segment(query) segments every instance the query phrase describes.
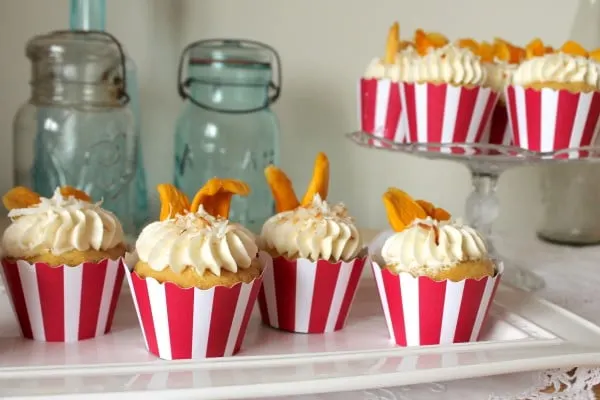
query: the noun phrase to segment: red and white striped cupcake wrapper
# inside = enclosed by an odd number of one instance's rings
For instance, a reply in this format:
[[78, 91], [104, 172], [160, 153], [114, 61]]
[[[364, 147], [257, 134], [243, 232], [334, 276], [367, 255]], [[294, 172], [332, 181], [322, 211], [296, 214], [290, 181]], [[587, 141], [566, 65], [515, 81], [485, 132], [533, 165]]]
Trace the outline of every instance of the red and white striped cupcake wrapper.
[[[359, 83], [359, 113], [360, 117], [361, 131], [372, 134], [375, 138], [383, 138], [394, 142], [401, 143], [405, 142], [406, 132], [406, 117], [402, 110], [400, 99], [399, 84], [388, 79], [361, 79]], [[374, 144], [379, 144], [383, 147], [386, 147], [384, 143], [379, 142]]]
[[478, 143], [482, 140], [484, 132], [498, 99], [499, 95], [490, 89], [481, 87], [469, 88], [459, 87], [448, 84], [414, 83], [403, 83], [399, 84], [402, 107], [406, 115], [408, 133], [407, 141], [413, 143], [436, 143], [451, 144]]
[[96, 263], [83, 263], [75, 267], [65, 266], [53, 267], [43, 263], [31, 264], [22, 260], [13, 261], [6, 259], [2, 260], [2, 273], [14, 311], [24, 337], [40, 341], [53, 342], [73, 342], [101, 336], [109, 332], [121, 290], [124, 275], [122, 258], [115, 260], [106, 259]]
[[[265, 272], [250, 283], [240, 283], [231, 287], [217, 286], [207, 290], [195, 288], [182, 288], [171, 282], [161, 283], [152, 278], [141, 278], [134, 272], [127, 271], [127, 278], [147, 349], [151, 353], [165, 360], [190, 359], [231, 356], [240, 351], [247, 327]], [[261, 261], [265, 261], [269, 257], [261, 255]]]
[[468, 279], [458, 282], [453, 282], [449, 280], [435, 281], [427, 277], [414, 277], [408, 273], [394, 274], [373, 262], [372, 266], [390, 336], [398, 346], [415, 346], [460, 343], [477, 341], [492, 302], [503, 271], [503, 265], [499, 264], [496, 276], [479, 279]]
[[322, 260], [315, 262], [305, 259], [288, 260], [284, 257], [273, 258], [273, 267], [268, 269], [264, 275], [263, 286], [259, 295], [259, 304], [263, 323], [275, 328], [298, 333], [323, 333], [337, 331], [344, 327], [355, 295], [367, 256], [346, 262], [333, 263]]
[[489, 121], [488, 126], [485, 131], [484, 138], [482, 139], [482, 143], [506, 146], [511, 146], [513, 142], [511, 137], [513, 136], [511, 127], [509, 123], [507, 109], [506, 105], [503, 103], [498, 103], [494, 109], [492, 116]]
[[510, 123], [513, 133], [513, 138], [515, 145], [531, 151], [544, 152], [550, 152], [570, 148], [574, 148], [593, 145], [597, 137], [600, 126], [600, 93], [596, 92], [586, 93], [572, 93], [567, 90], [555, 90], [548, 88], [537, 90], [513, 85], [506, 88], [506, 96]]

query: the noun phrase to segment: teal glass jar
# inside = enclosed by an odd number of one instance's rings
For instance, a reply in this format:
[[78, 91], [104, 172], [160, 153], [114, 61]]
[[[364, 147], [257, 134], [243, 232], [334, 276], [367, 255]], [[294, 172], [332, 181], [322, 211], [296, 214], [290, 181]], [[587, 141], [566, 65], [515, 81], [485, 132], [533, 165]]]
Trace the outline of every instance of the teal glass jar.
[[125, 56], [118, 40], [108, 33], [97, 31], [58, 31], [35, 37], [28, 42], [26, 52], [32, 64], [31, 96], [16, 114], [14, 122], [14, 184], [26, 186], [47, 197], [52, 195], [56, 187], [68, 185], [84, 190], [96, 201], [103, 200], [103, 206], [117, 215], [130, 239], [134, 238], [139, 227], [136, 222], [139, 209], [146, 206], [145, 187], [139, 184], [140, 155], [139, 138], [136, 134], [133, 114], [128, 106], [129, 98], [126, 89]]
[[[281, 91], [281, 65], [279, 55], [273, 48], [258, 42], [243, 40], [203, 40], [188, 45], [182, 53], [179, 65], [178, 90], [185, 104], [177, 122], [175, 138], [175, 163], [174, 184], [191, 199], [199, 188], [209, 179], [215, 177], [239, 179], [249, 184], [253, 192], [246, 198], [234, 196], [231, 204], [230, 219], [244, 225], [255, 232], [259, 232], [265, 220], [274, 213], [274, 201], [264, 176], [265, 166], [279, 163], [279, 123], [270, 106], [279, 98]], [[273, 79], [275, 73], [278, 79]]]

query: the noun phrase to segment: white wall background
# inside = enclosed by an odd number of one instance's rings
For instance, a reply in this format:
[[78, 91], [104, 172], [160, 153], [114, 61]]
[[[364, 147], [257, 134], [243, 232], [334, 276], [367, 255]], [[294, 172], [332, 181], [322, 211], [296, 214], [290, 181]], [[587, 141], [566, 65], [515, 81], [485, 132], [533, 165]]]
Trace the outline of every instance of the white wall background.
[[[215, 37], [239, 37], [256, 39], [270, 44], [280, 51], [283, 64], [284, 81], [282, 98], [275, 107], [281, 121], [283, 166], [300, 189], [308, 182], [315, 153], [320, 150], [327, 152], [332, 164], [331, 200], [345, 200], [362, 227], [379, 228], [387, 226], [379, 195], [390, 185], [398, 186], [417, 196], [429, 199], [460, 215], [470, 188], [468, 171], [462, 166], [450, 162], [421, 160], [410, 156], [371, 151], [359, 148], [344, 139], [342, 134], [356, 129], [356, 81], [371, 58], [382, 53], [388, 26], [397, 18], [404, 34], [409, 36], [417, 28], [440, 31], [451, 37], [491, 38], [499, 36], [522, 44], [536, 35], [555, 45], [574, 35], [588, 46], [600, 45], [600, 11], [587, 0], [462, 0], [246, 0], [108, 0], [107, 29], [121, 40], [138, 66], [141, 92], [143, 146], [153, 206], [156, 211], [155, 184], [171, 179], [174, 125], [181, 103], [176, 93], [176, 66], [181, 49], [192, 40]], [[0, 55], [2, 59], [0, 81], [0, 193], [12, 186], [12, 118], [19, 105], [28, 98], [29, 63], [24, 54], [25, 42], [35, 34], [68, 26], [68, 0], [0, 0]], [[497, 225], [501, 229], [517, 224], [531, 231], [539, 215], [537, 170], [519, 169], [505, 173], [500, 182], [501, 215]]]

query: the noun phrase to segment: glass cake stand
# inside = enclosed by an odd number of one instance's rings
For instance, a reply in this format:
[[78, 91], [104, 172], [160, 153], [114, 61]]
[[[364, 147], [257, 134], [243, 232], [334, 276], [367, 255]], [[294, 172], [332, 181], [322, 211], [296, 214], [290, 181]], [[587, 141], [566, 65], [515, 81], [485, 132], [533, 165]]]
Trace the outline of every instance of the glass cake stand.
[[488, 243], [490, 253], [493, 257], [504, 261], [506, 267], [503, 281], [519, 288], [531, 291], [540, 289], [544, 287], [544, 280], [534, 273], [499, 254], [492, 240], [492, 226], [499, 214], [499, 203], [496, 192], [498, 180], [501, 174], [509, 168], [544, 163], [600, 162], [600, 147], [592, 147], [570, 149], [545, 153], [532, 152], [516, 147], [495, 145], [473, 144], [454, 144], [420, 143], [403, 144], [394, 142], [363, 132], [354, 132], [346, 135], [350, 140], [359, 145], [366, 148], [410, 154], [429, 159], [446, 160], [460, 162], [468, 168], [471, 174], [473, 190], [466, 200], [465, 212], [467, 221], [485, 236]]

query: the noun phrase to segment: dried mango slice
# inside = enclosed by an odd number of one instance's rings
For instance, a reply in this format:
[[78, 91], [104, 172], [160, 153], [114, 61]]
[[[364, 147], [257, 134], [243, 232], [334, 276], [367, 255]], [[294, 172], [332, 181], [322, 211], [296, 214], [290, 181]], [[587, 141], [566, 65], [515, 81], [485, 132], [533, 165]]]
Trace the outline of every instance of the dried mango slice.
[[526, 51], [524, 48], [516, 47], [518, 46], [514, 46], [510, 48], [511, 56], [509, 62], [512, 64], [518, 64], [522, 62], [526, 57]]
[[441, 208], [437, 208], [431, 203], [427, 201], [423, 200], [416, 200], [416, 203], [426, 212], [428, 216], [438, 221], [445, 221], [450, 219], [452, 215], [445, 210]]
[[451, 219], [451, 215], [449, 212], [442, 208], [435, 208], [434, 213], [432, 216], [432, 218], [438, 221], [446, 221]]
[[273, 165], [269, 165], [265, 170], [265, 176], [275, 201], [276, 209], [278, 213], [295, 209], [299, 206], [299, 202], [293, 188], [292, 182], [286, 174], [279, 168]]
[[311, 205], [314, 197], [317, 192], [323, 200], [327, 199], [329, 183], [329, 161], [325, 153], [319, 152], [315, 160], [312, 179], [302, 200], [301, 205], [306, 206]]
[[588, 56], [589, 58], [594, 60], [600, 62], [600, 48], [593, 50], [591, 50], [588, 54]]
[[428, 40], [434, 48], [438, 48], [446, 46], [449, 42], [448, 38], [444, 35], [440, 33], [436, 32], [427, 32], [426, 36]]
[[478, 54], [481, 59], [481, 61], [490, 63], [494, 61], [494, 47], [489, 42], [483, 41], [482, 41], [479, 46], [477, 56]]
[[588, 57], [588, 53], [585, 48], [578, 43], [574, 41], [567, 41], [561, 46], [560, 51], [563, 53], [575, 56]]
[[73, 197], [79, 200], [87, 202], [91, 202], [91, 198], [88, 194], [83, 191], [67, 185], [68, 186], [64, 186], [60, 187], [60, 192], [63, 197]]
[[475, 40], [471, 38], [462, 38], [464, 39], [459, 39], [457, 42], [457, 46], [460, 48], [465, 48], [470, 50], [477, 55], [479, 47], [479, 43]]
[[541, 39], [537, 38], [535, 38], [527, 44], [525, 48], [526, 54], [526, 59], [531, 59], [531, 58], [543, 56], [545, 53], [545, 46]]
[[[389, 188], [384, 196], [384, 202], [391, 200], [385, 200], [391, 196], [392, 200], [391, 202], [396, 208], [393, 218], [399, 219], [405, 227], [410, 225], [415, 219], [423, 219], [427, 217], [427, 213], [412, 197], [402, 190], [395, 188]], [[386, 212], [388, 207], [386, 203]], [[390, 219], [389, 214], [387, 219]], [[400, 225], [396, 222], [398, 226]]]
[[160, 214], [160, 220], [162, 221], [171, 218], [173, 218], [177, 215], [182, 215], [190, 211], [190, 207], [189, 198], [172, 184], [158, 184], [157, 189], [161, 205]]
[[414, 38], [415, 48], [418, 54], [422, 56], [426, 55], [429, 49], [433, 47], [432, 43], [429, 40], [426, 33], [422, 29], [418, 29], [415, 31]]
[[509, 62], [511, 58], [511, 52], [509, 47], [510, 46], [505, 43], [501, 42], [497, 42], [493, 45], [493, 49], [494, 59], [500, 60], [505, 62]]
[[40, 195], [37, 193], [27, 188], [22, 186], [18, 186], [8, 191], [2, 198], [3, 204], [7, 210], [26, 208], [40, 203]]
[[211, 178], [196, 194], [190, 208], [190, 212], [196, 212], [202, 204], [204, 210], [215, 217], [219, 216], [226, 219], [230, 216], [229, 215], [231, 200], [234, 194], [242, 196], [247, 196], [250, 192], [250, 187], [244, 182], [240, 180], [231, 179]]
[[389, 30], [386, 45], [386, 50], [384, 59], [384, 63], [389, 64], [394, 63], [395, 57], [398, 51], [400, 46], [399, 33], [399, 25], [396, 21]]
[[403, 221], [402, 216], [399, 210], [399, 207], [393, 194], [389, 192], [385, 192], [382, 198], [385, 208], [388, 221], [391, 227], [395, 232], [399, 232], [405, 229], [407, 225]]
[[555, 49], [551, 46], [545, 46], [544, 50], [545, 52], [545, 54], [550, 54], [555, 52]]

